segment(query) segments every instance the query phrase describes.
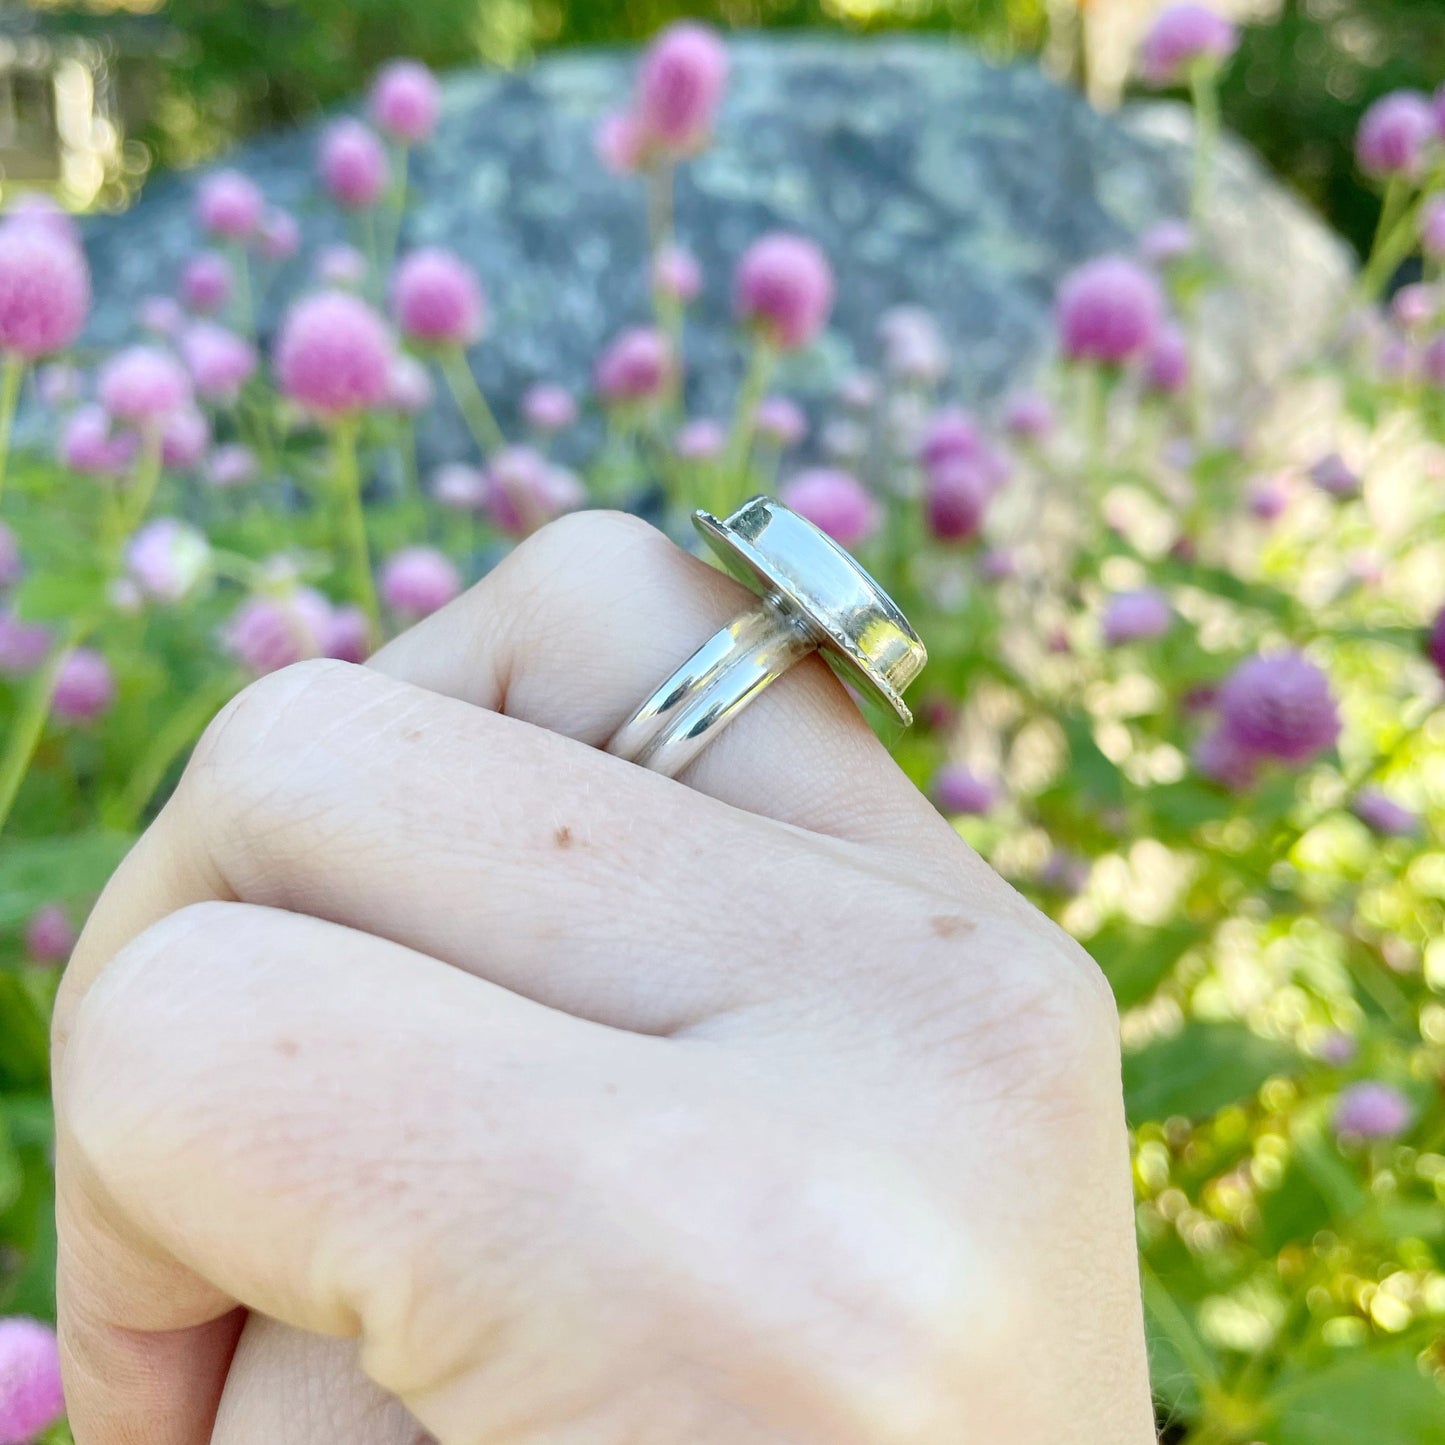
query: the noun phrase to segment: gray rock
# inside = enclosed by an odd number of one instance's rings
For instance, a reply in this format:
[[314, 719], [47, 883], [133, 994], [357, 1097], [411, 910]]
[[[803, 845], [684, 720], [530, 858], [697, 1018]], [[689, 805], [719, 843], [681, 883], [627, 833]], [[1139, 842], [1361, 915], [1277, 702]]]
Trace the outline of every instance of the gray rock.
[[[860, 40], [744, 37], [733, 43], [733, 78], [715, 146], [682, 174], [677, 195], [678, 234], [702, 260], [708, 289], [689, 330], [694, 413], [722, 415], [736, 383], [738, 348], [729, 313], [731, 267], [750, 240], [770, 228], [798, 229], [818, 239], [839, 271], [837, 317], [825, 343], [795, 365], [789, 383], [804, 395], [871, 358], [878, 313], [897, 302], [921, 303], [934, 311], [957, 355], [951, 387], [965, 401], [985, 400], [1026, 375], [1047, 349], [1052, 292], [1062, 273], [1102, 250], [1127, 247], [1147, 225], [1184, 211], [1190, 174], [1188, 117], [1177, 107], [1149, 105], [1110, 119], [1027, 65], [997, 67], [950, 41], [913, 38]], [[585, 390], [594, 356], [612, 332], [647, 316], [642, 186], [604, 171], [591, 152], [594, 123], [626, 96], [635, 59], [629, 52], [555, 54], [519, 76], [474, 72], [450, 76], [438, 138], [413, 160], [414, 196], [403, 241], [452, 245], [477, 265], [492, 298], [492, 332], [473, 358], [506, 424], [523, 385], [544, 376]], [[1231, 380], [1267, 380], [1311, 342], [1349, 277], [1345, 249], [1240, 146], [1229, 142], [1220, 160], [1210, 246], [1241, 273], [1243, 291], [1205, 307], [1217, 343], [1211, 369]], [[129, 213], [95, 222], [90, 238], [101, 300], [91, 335], [113, 344], [131, 333], [136, 302], [171, 283], [196, 241], [190, 210], [197, 174], [158, 177]], [[317, 127], [257, 139], [227, 157], [303, 220], [307, 251], [345, 236], [345, 222], [317, 197], [311, 177]], [[261, 309], [265, 330], [306, 275], [299, 260], [273, 286]], [[438, 415], [428, 449], [441, 454], [466, 448], [456, 417]]]

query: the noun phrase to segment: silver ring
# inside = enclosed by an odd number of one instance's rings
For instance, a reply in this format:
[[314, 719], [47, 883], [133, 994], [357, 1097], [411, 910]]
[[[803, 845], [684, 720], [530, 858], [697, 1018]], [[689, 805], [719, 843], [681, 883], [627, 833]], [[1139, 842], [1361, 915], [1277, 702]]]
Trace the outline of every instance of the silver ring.
[[847, 684], [890, 708], [906, 727], [913, 718], [901, 695], [926, 663], [926, 649], [900, 609], [868, 573], [824, 532], [776, 500], [759, 495], [723, 521], [704, 511], [695, 512], [693, 522], [727, 571], [760, 595], [762, 602], [733, 618], [657, 688], [607, 743], [607, 752], [671, 777], [681, 772], [730, 720], [739, 715], [762, 691], [804, 656], [819, 650]]

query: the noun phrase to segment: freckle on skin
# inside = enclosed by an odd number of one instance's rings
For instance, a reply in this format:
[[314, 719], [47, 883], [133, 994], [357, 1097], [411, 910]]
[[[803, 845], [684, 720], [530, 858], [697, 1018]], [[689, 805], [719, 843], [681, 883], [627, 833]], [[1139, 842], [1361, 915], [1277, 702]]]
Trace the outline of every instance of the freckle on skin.
[[975, 931], [977, 925], [960, 915], [939, 914], [930, 917], [930, 926], [934, 934], [941, 938], [954, 938], [965, 937]]
[[403, 730], [400, 734], [400, 740], [407, 743], [416, 742], [423, 738], [425, 731], [423, 727], [413, 727]]
[[281, 1038], [276, 1041], [275, 1048], [277, 1053], [288, 1058], [295, 1058], [300, 1053], [300, 1045], [294, 1040], [287, 1038]]
[[554, 838], [557, 848], [564, 849], [570, 847], [573, 842], [573, 835], [570, 827], [564, 825], [555, 829]]

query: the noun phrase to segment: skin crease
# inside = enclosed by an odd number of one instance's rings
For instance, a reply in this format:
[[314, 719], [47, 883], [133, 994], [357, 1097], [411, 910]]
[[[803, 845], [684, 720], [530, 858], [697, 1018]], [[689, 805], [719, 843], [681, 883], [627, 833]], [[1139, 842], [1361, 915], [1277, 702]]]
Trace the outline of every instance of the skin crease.
[[467, 595], [385, 648], [367, 668], [311, 662], [261, 680], [228, 707], [202, 741], [176, 795], [112, 880], [73, 956], [55, 1018], [62, 1347], [76, 1445], [764, 1445], [1044, 1445], [1152, 1442], [1113, 1000], [1091, 959], [991, 873], [901, 775], [821, 662], [797, 666], [672, 783], [597, 751], [641, 696], [748, 600], [742, 590], [635, 520], [593, 512], [545, 528]]

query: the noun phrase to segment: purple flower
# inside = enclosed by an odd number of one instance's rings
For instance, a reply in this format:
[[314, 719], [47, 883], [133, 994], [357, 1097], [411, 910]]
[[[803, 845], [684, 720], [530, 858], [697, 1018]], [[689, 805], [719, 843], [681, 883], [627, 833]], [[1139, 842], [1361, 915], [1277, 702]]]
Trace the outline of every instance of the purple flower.
[[727, 446], [727, 431], [721, 424], [710, 418], [697, 418], [686, 422], [679, 432], [674, 442], [674, 449], [678, 457], [686, 461], [701, 463], [714, 461], [721, 457]]
[[1164, 395], [1178, 395], [1188, 387], [1190, 376], [1190, 357], [1187, 339], [1180, 327], [1167, 323], [1159, 332], [1144, 364], [1144, 375], [1146, 383], [1151, 389]]
[[785, 505], [814, 524], [844, 547], [856, 547], [874, 534], [882, 521], [882, 511], [876, 500], [850, 472], [829, 468], [816, 468], [800, 472], [781, 488], [780, 496]]
[[253, 674], [263, 675], [307, 658], [326, 655], [333, 636], [334, 612], [328, 600], [310, 588], [296, 587], [280, 595], [258, 595], [245, 600], [231, 617], [222, 633], [222, 644], [228, 652]]
[[1195, 237], [1192, 229], [1187, 222], [1177, 219], [1166, 219], [1155, 224], [1144, 233], [1140, 241], [1140, 253], [1144, 260], [1154, 267], [1165, 268], [1193, 253], [1195, 246]]
[[475, 272], [458, 255], [441, 247], [429, 247], [410, 252], [398, 265], [393, 279], [391, 296], [392, 312], [402, 333], [417, 344], [467, 348], [482, 337], [486, 314], [485, 296]]
[[1317, 1054], [1322, 1061], [1336, 1068], [1344, 1067], [1353, 1061], [1358, 1052], [1358, 1041], [1350, 1034], [1338, 1029], [1327, 1031], [1317, 1046]]
[[1350, 808], [1357, 818], [1376, 834], [1385, 837], [1408, 837], [1416, 835], [1420, 829], [1420, 817], [1377, 788], [1365, 787], [1357, 793]]
[[1109, 597], [1103, 613], [1102, 630], [1105, 645], [1115, 647], [1138, 641], [1157, 639], [1167, 633], [1173, 623], [1174, 614], [1166, 597], [1156, 589], [1145, 588], [1137, 590], [1115, 593]]
[[1352, 1085], [1341, 1093], [1337, 1102], [1334, 1117], [1334, 1129], [1341, 1136], [1363, 1140], [1388, 1140], [1403, 1134], [1411, 1124], [1414, 1111], [1409, 1101], [1399, 1090], [1382, 1082], [1367, 1080]]
[[325, 247], [318, 255], [315, 264], [316, 279], [327, 288], [351, 289], [360, 286], [365, 280], [368, 270], [367, 258], [356, 248], [343, 242]]
[[454, 564], [441, 552], [431, 547], [412, 546], [395, 553], [382, 566], [380, 581], [380, 593], [387, 605], [396, 612], [410, 619], [425, 617], [437, 611], [459, 595], [462, 587], [461, 577]]
[[40, 368], [36, 375], [37, 387], [43, 404], [53, 411], [59, 411], [83, 399], [85, 392], [85, 378], [79, 369], [66, 363], [54, 362]]
[[326, 628], [322, 644], [322, 654], [329, 658], [355, 663], [364, 662], [372, 650], [372, 640], [370, 624], [364, 611], [358, 605], [348, 604], [333, 609]]
[[1435, 288], [1422, 282], [1400, 287], [1391, 300], [1391, 312], [1396, 322], [1406, 330], [1417, 330], [1431, 323], [1440, 313], [1440, 298]]
[[1421, 375], [1435, 387], [1445, 387], [1445, 331], [1431, 339], [1421, 354]]
[[1143, 41], [1140, 58], [1141, 74], [1149, 85], [1161, 87], [1179, 83], [1196, 66], [1202, 64], [1217, 66], [1232, 56], [1239, 44], [1238, 30], [1230, 21], [1204, 6], [1187, 1], [1168, 6], [1158, 14]]
[[509, 535], [520, 537], [528, 535], [556, 517], [581, 506], [586, 498], [581, 482], [570, 470], [554, 464], [532, 448], [513, 446], [502, 450], [493, 457], [486, 474], [486, 508], [494, 524]]
[[36, 190], [20, 194], [9, 208], [6, 218], [9, 223], [28, 225], [56, 240], [79, 248], [82, 234], [71, 214], [48, 195]]
[[[59, 903], [49, 903], [42, 906], [33, 913], [27, 923], [25, 937], [26, 951], [33, 960], [44, 963], [63, 963], [68, 960], [76, 940], [76, 932], [64, 908]], [[0, 1381], [3, 1381], [3, 1365], [0, 1365]], [[0, 1396], [5, 1386], [0, 1383]], [[0, 1408], [0, 1419], [4, 1409]]]
[[604, 167], [615, 174], [627, 174], [637, 171], [643, 163], [646, 141], [641, 122], [633, 112], [616, 112], [606, 116], [599, 122], [593, 137], [594, 150]]
[[0, 1319], [0, 1442], [27, 1445], [60, 1420], [65, 1411], [58, 1341], [54, 1330], [37, 1320], [19, 1316]]
[[1426, 255], [1433, 260], [1445, 259], [1445, 196], [1436, 196], [1429, 201], [1423, 210], [1420, 223], [1421, 246]]
[[663, 298], [685, 306], [695, 300], [701, 292], [703, 281], [700, 265], [695, 257], [683, 247], [671, 245], [660, 250], [654, 260], [652, 270], [652, 285]]
[[964, 460], [950, 463], [929, 471], [925, 480], [924, 513], [929, 531], [937, 540], [950, 543], [969, 542], [978, 536], [995, 490], [985, 472], [974, 462]]
[[774, 232], [751, 244], [739, 263], [735, 283], [735, 307], [739, 317], [779, 349], [794, 350], [809, 345], [824, 328], [831, 313], [835, 288], [832, 270], [824, 253], [814, 242], [796, 234]]
[[1012, 552], [1002, 548], [989, 548], [980, 555], [978, 562], [980, 575], [986, 580], [992, 582], [1001, 582], [1016, 576], [1018, 572], [1018, 561]]
[[1067, 359], [1119, 366], [1148, 355], [1163, 323], [1164, 304], [1160, 287], [1153, 275], [1125, 256], [1107, 256], [1084, 264], [1063, 279], [1056, 300], [1056, 320], [1062, 349]]
[[212, 236], [229, 240], [247, 239], [259, 226], [264, 210], [264, 199], [258, 187], [246, 176], [235, 170], [223, 170], [214, 173], [202, 181], [198, 189], [196, 203], [196, 217], [202, 228]]
[[433, 73], [423, 64], [414, 60], [398, 59], [387, 64], [379, 71], [372, 88], [369, 100], [370, 117], [378, 129], [403, 145], [415, 145], [429, 138], [435, 128], [440, 115], [441, 103], [440, 87]]
[[1442, 608], [1435, 618], [1427, 634], [1426, 653], [1444, 680], [1445, 678], [1445, 608]]
[[1216, 728], [1203, 735], [1195, 746], [1193, 760], [1196, 770], [1204, 777], [1231, 791], [1242, 792], [1253, 788], [1258, 776], [1259, 762], [1257, 754], [1240, 747], [1230, 734], [1222, 728]]
[[855, 372], [845, 377], [838, 388], [837, 395], [838, 400], [846, 409], [856, 412], [866, 412], [875, 406], [879, 398], [879, 386], [876, 378], [867, 372]]
[[171, 296], [153, 295], [142, 299], [137, 308], [136, 319], [140, 328], [160, 338], [172, 338], [185, 326], [187, 318], [180, 304]]
[[394, 410], [408, 416], [416, 416], [426, 411], [434, 401], [434, 390], [428, 369], [412, 355], [400, 354], [394, 360], [389, 378], [388, 405]]
[[997, 785], [959, 764], [945, 764], [935, 775], [932, 792], [938, 806], [944, 813], [982, 816], [992, 811], [998, 801]]
[[1260, 520], [1270, 522], [1277, 520], [1287, 510], [1290, 499], [1289, 489], [1283, 480], [1277, 477], [1266, 477], [1257, 481], [1250, 487], [1247, 497], [1247, 504], [1251, 514]]
[[266, 260], [277, 263], [290, 259], [300, 249], [301, 235], [299, 223], [290, 213], [278, 208], [274, 208], [267, 211], [263, 217], [253, 239], [258, 253]]
[[18, 540], [12, 529], [0, 521], [0, 590], [11, 587], [23, 577], [24, 569]]
[[66, 420], [59, 439], [57, 454], [63, 465], [81, 474], [93, 476], [112, 476], [125, 468], [133, 453], [133, 438], [114, 437], [110, 416], [99, 404], [88, 404], [77, 409]]
[[1334, 745], [1341, 729], [1338, 710], [1327, 676], [1302, 653], [1288, 651], [1254, 656], [1239, 664], [1221, 686], [1219, 696], [1220, 724], [1223, 735], [1242, 751], [1292, 764], [1303, 764]]
[[23, 622], [11, 612], [0, 609], [0, 676], [15, 678], [27, 676], [35, 671], [49, 654], [52, 639], [49, 630], [41, 624]]
[[719, 37], [710, 27], [691, 21], [681, 21], [668, 26], [645, 51], [640, 69], [636, 97], [636, 113], [645, 139], [678, 155], [694, 152], [708, 141], [728, 76], [728, 55]]
[[257, 457], [250, 448], [240, 443], [228, 443], [214, 448], [207, 460], [204, 472], [204, 479], [211, 487], [222, 490], [244, 485], [254, 480], [259, 469]]
[[480, 512], [486, 506], [489, 490], [486, 475], [478, 468], [458, 462], [440, 466], [432, 475], [429, 492], [437, 503], [448, 510], [460, 512]]
[[1338, 500], [1345, 500], [1359, 495], [1361, 488], [1361, 479], [1339, 453], [1330, 453], [1314, 463], [1307, 474], [1316, 487]]
[[322, 418], [331, 419], [381, 407], [387, 403], [396, 348], [383, 320], [366, 302], [347, 292], [329, 290], [297, 301], [283, 321], [274, 359], [279, 389], [289, 398]]
[[205, 535], [189, 524], [172, 517], [162, 517], [145, 524], [132, 538], [126, 550], [127, 573], [145, 595], [163, 603], [174, 604], [190, 594], [210, 570], [212, 549]]
[[1402, 90], [1390, 93], [1373, 103], [1365, 112], [1356, 134], [1355, 152], [1360, 169], [1374, 178], [1416, 178], [1422, 171], [1426, 149], [1436, 136], [1436, 120], [1428, 98], [1418, 92]]
[[878, 325], [878, 334], [883, 353], [885, 370], [899, 380], [918, 385], [936, 385], [947, 373], [950, 361], [947, 345], [931, 313], [920, 307], [905, 305], [892, 308], [884, 313]]
[[78, 647], [71, 651], [63, 660], [57, 673], [52, 694], [51, 709], [54, 716], [65, 721], [84, 722], [93, 721], [109, 710], [115, 698], [115, 682], [110, 666], [102, 654], [92, 648]]
[[136, 345], [118, 352], [102, 366], [98, 380], [98, 397], [108, 416], [143, 430], [158, 429], [173, 415], [192, 404], [192, 389], [189, 377], [179, 361], [168, 351], [150, 345]]
[[1022, 392], [1016, 394], [1007, 401], [1004, 412], [1003, 426], [1009, 436], [1020, 442], [1041, 442], [1051, 434], [1055, 424], [1053, 407], [1046, 398], [1035, 392]]
[[364, 210], [376, 204], [390, 184], [390, 170], [384, 146], [375, 133], [362, 123], [353, 119], [343, 119], [332, 124], [322, 137], [319, 159], [319, 170], [323, 187], [336, 203], [349, 210]]
[[198, 466], [204, 458], [211, 441], [210, 425], [203, 413], [194, 406], [187, 406], [167, 417], [161, 428], [161, 453], [163, 464], [172, 471], [188, 471]]
[[79, 245], [57, 239], [49, 230], [33, 223], [12, 220], [0, 226], [0, 351], [31, 361], [67, 348], [79, 335], [89, 312], [91, 294], [89, 269]]
[[216, 252], [202, 252], [187, 262], [182, 271], [179, 291], [186, 307], [197, 314], [208, 315], [220, 312], [229, 304], [233, 289], [232, 269], [226, 257]]
[[603, 352], [595, 367], [595, 383], [598, 393], [604, 401], [613, 404], [646, 401], [656, 398], [671, 385], [675, 372], [675, 362], [669, 340], [664, 333], [654, 327], [633, 327], [619, 334]]
[[780, 449], [796, 446], [807, 435], [807, 418], [801, 407], [789, 398], [781, 395], [769, 395], [760, 400], [754, 414], [754, 429], [759, 438]]
[[550, 435], [566, 430], [576, 423], [578, 412], [576, 400], [568, 390], [558, 384], [540, 383], [529, 388], [522, 398], [521, 409], [527, 425], [535, 431]]
[[258, 362], [255, 347], [245, 338], [223, 326], [210, 322], [199, 322], [190, 327], [181, 338], [180, 348], [198, 395], [205, 400], [225, 405], [233, 404], [256, 369]]

